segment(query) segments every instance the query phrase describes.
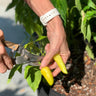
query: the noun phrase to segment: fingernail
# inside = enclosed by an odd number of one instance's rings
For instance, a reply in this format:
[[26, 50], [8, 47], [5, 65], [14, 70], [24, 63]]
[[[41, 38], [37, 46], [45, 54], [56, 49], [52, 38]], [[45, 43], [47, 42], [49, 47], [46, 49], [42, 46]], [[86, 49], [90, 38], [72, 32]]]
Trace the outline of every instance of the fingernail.
[[40, 66], [40, 71], [42, 68], [42, 66]]
[[40, 70], [43, 68], [39, 67]]
[[9, 64], [9, 69], [12, 69], [13, 68], [13, 64]]

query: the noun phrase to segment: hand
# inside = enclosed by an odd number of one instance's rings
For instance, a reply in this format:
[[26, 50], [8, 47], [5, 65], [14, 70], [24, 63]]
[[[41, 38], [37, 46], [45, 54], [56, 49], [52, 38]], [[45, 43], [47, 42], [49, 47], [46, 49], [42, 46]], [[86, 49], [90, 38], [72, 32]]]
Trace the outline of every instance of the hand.
[[3, 39], [4, 39], [3, 31], [1, 29], [0, 32], [0, 73], [4, 73], [8, 70], [6, 69], [12, 69], [13, 65], [11, 60], [6, 51], [4, 46], [1, 41]]
[[[52, 63], [53, 59], [52, 59], [55, 54], [59, 53], [61, 56], [64, 62], [65, 63], [66, 63], [68, 58], [69, 58], [70, 54], [70, 53], [66, 39], [66, 36], [65, 31], [63, 26], [62, 21], [59, 16], [56, 16], [55, 18], [50, 21], [46, 27], [47, 31], [47, 35], [49, 42], [50, 43], [45, 46], [46, 54], [44, 58], [41, 63], [40, 70], [42, 67], [49, 66], [50, 69], [54, 69], [53, 73], [52, 73], [54, 77], [58, 75], [61, 71], [59, 67], [57, 65], [55, 61], [53, 62]], [[50, 63], [52, 64], [49, 64]]]

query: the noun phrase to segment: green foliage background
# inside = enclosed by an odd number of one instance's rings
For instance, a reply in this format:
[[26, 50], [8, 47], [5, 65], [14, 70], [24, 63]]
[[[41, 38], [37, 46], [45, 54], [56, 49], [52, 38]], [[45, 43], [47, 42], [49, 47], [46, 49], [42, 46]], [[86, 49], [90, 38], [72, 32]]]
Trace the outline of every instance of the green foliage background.
[[[70, 50], [71, 52], [73, 49], [75, 54], [78, 48], [80, 52], [81, 50], [81, 44], [83, 48], [84, 47], [90, 57], [90, 58], [94, 59], [94, 53], [91, 46], [92, 46], [92, 42], [96, 43], [96, 27], [95, 29], [96, 23], [96, 0], [51, 0], [51, 1], [56, 8], [57, 8], [60, 13], [61, 18], [63, 22], [65, 30], [66, 30], [67, 38]], [[38, 55], [42, 54], [41, 55], [45, 54], [44, 47], [48, 42], [46, 34], [46, 30], [45, 27], [43, 27], [40, 21], [38, 16], [32, 11], [24, 1], [25, 0], [12, 0], [12, 1], [7, 8], [7, 10], [14, 7], [15, 9], [15, 15], [16, 23], [18, 22], [23, 25], [26, 30], [30, 35], [30, 40], [25, 46], [25, 48], [29, 50], [32, 53], [38, 54]], [[30, 87], [35, 91], [38, 87], [41, 80], [41, 74], [39, 68], [31, 66], [29, 66], [29, 65], [25, 67], [25, 71], [24, 76], [25, 74], [25, 79], [26, 79]], [[22, 69], [22, 67], [20, 64], [20, 68], [17, 64], [11, 71], [9, 76], [9, 80], [11, 79], [14, 74], [15, 71], [18, 70], [19, 70], [20, 73]], [[39, 77], [39, 78], [36, 77], [40, 76]], [[13, 71], [13, 75], [12, 73]], [[82, 45], [83, 44], [85, 45]], [[37, 82], [39, 83], [36, 83]]]

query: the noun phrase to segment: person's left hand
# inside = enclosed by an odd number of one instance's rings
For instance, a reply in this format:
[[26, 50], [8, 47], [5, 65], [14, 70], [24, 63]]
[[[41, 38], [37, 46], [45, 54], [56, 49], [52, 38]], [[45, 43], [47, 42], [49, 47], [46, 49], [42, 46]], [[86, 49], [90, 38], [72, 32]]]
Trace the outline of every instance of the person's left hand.
[[5, 73], [8, 69], [12, 69], [13, 65], [11, 59], [8, 55], [4, 46], [1, 41], [3, 38], [4, 40], [4, 35], [2, 30], [0, 30], [0, 73]]

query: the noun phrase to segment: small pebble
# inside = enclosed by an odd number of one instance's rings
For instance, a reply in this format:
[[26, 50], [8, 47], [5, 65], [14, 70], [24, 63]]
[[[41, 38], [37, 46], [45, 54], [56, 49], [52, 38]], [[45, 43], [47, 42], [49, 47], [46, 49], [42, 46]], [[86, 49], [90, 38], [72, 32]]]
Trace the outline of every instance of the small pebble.
[[57, 91], [57, 89], [54, 89], [54, 91]]
[[76, 89], [82, 89], [82, 86], [80, 86]]
[[65, 89], [61, 89], [62, 93], [64, 90]]
[[89, 88], [87, 87], [83, 90], [87, 91]]
[[90, 89], [89, 92], [92, 93], [92, 89]]
[[81, 86], [84, 88], [87, 86], [85, 85]]

